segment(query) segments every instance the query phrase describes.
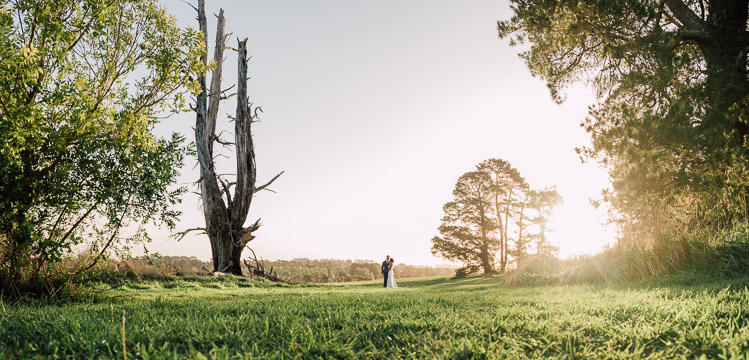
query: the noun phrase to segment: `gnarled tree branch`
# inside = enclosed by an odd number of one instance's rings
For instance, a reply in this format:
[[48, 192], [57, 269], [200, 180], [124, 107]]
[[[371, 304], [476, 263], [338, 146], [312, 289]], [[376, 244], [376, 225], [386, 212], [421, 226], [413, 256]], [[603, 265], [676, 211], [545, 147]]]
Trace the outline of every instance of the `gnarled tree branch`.
[[706, 23], [681, 0], [664, 0], [665, 4], [676, 19], [682, 24], [685, 30], [702, 31], [706, 30]]

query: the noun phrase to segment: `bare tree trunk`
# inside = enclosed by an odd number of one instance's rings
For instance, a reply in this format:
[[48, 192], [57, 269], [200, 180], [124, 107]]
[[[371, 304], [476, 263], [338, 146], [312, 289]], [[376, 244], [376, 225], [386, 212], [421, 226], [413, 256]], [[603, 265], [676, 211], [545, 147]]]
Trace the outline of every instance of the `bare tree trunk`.
[[510, 207], [512, 197], [513, 189], [511, 188], [509, 189], [506, 208], [505, 212], [504, 243], [504, 249], [505, 249], [501, 263], [501, 272], [504, 273], [506, 269], [508, 256], [509, 246], [508, 248], [509, 243], [508, 238], [509, 219]]
[[481, 262], [481, 267], [483, 268], [485, 275], [493, 274], [494, 272], [493, 265], [491, 259], [492, 256], [489, 252], [489, 243], [488, 232], [486, 229], [486, 225], [488, 222], [485, 216], [486, 210], [482, 207], [480, 208], [481, 214], [481, 236], [482, 234], [481, 243], [479, 249], [479, 255]]
[[518, 226], [518, 237], [517, 241], [518, 253], [516, 261], [517, 261], [518, 267], [524, 259], [527, 251], [526, 246], [523, 242], [523, 231], [525, 227], [523, 223], [524, 219], [524, 211], [527, 201], [527, 197], [522, 203], [519, 215]]
[[[225, 18], [221, 9], [218, 16], [216, 39], [214, 55], [215, 67], [212, 72], [210, 89], [206, 89], [206, 77], [203, 73], [198, 79], [201, 86], [201, 93], [197, 96], [195, 136], [198, 160], [200, 167], [200, 185], [203, 208], [206, 224], [204, 229], [210, 240], [213, 259], [214, 271], [228, 272], [241, 276], [241, 254], [247, 243], [255, 237], [251, 234], [260, 227], [259, 219], [249, 227], [244, 227], [254, 193], [265, 188], [278, 178], [281, 174], [277, 175], [265, 185], [256, 188], [256, 164], [251, 129], [251, 125], [256, 116], [252, 111], [247, 95], [247, 62], [246, 39], [238, 42], [238, 57], [237, 106], [235, 122], [235, 146], [237, 162], [236, 181], [233, 183], [223, 179], [217, 174], [214, 161], [213, 143], [220, 140], [215, 133], [219, 103], [222, 97], [221, 85], [225, 44], [228, 37], [225, 33]], [[205, 13], [205, 0], [199, 0], [197, 9], [200, 29], [203, 33], [207, 51], [207, 25]], [[208, 65], [207, 54], [201, 57], [203, 64]], [[230, 192], [234, 185], [234, 195]]]
[[539, 238], [537, 242], [537, 248], [536, 253], [539, 255], [544, 255], [546, 254], [542, 254], [542, 247], [545, 243], [545, 225], [541, 224], [540, 227]]
[[500, 237], [499, 242], [500, 240], [500, 273], [505, 273], [505, 254], [507, 250], [505, 246], [505, 239], [504, 226], [502, 220], [502, 214], [500, 210], [499, 195], [495, 192], [494, 199], [494, 205], [498, 222], [498, 230]]

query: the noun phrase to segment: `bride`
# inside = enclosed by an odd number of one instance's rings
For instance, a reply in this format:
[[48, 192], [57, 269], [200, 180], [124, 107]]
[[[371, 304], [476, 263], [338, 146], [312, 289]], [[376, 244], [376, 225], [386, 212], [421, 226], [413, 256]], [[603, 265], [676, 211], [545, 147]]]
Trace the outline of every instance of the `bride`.
[[394, 259], [390, 258], [389, 262], [388, 273], [387, 288], [397, 288], [397, 286], [396, 282], [394, 278]]

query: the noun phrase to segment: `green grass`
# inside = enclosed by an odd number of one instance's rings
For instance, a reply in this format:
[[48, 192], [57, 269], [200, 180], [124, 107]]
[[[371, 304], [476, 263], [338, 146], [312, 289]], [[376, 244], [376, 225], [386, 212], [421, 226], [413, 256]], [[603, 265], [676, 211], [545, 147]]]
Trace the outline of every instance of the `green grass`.
[[0, 310], [0, 358], [122, 358], [122, 317], [125, 312], [125, 339], [128, 359], [151, 358], [436, 358], [452, 359], [487, 358], [612, 358], [731, 357], [746, 358], [749, 343], [749, 279], [720, 282], [697, 281], [695, 286], [688, 277], [672, 283], [602, 286], [506, 287], [501, 277], [490, 278], [403, 280], [398, 289], [383, 289], [376, 284], [345, 286], [283, 286], [235, 278], [219, 279], [190, 278], [132, 284], [107, 292], [107, 299], [58, 305], [38, 303], [5, 304]]

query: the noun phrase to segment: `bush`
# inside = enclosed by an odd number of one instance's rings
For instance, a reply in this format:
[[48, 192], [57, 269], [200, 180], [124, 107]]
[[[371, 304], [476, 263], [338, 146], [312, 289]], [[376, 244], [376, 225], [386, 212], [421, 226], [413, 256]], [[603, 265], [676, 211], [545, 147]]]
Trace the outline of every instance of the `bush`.
[[730, 231], [718, 232], [706, 232], [699, 234], [679, 237], [668, 233], [659, 234], [649, 245], [629, 242], [620, 242], [593, 256], [582, 256], [556, 262], [547, 262], [529, 261], [508, 276], [508, 283], [517, 285], [548, 284], [556, 283], [569, 284], [636, 281], [646, 279], [661, 279], [684, 273], [706, 274], [712, 277], [732, 278], [749, 274], [749, 227], [741, 225]]
[[478, 272], [479, 268], [480, 267], [474, 266], [464, 266], [466, 267], [459, 268], [455, 270], [455, 277], [458, 278], [464, 278], [469, 276]]

